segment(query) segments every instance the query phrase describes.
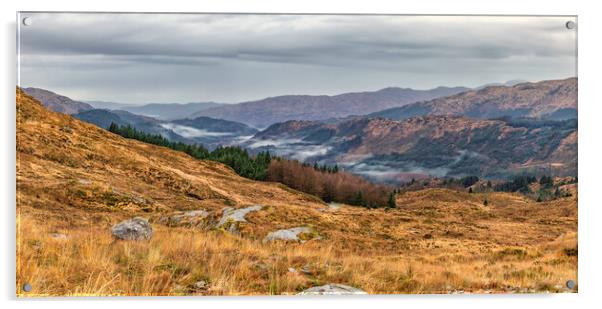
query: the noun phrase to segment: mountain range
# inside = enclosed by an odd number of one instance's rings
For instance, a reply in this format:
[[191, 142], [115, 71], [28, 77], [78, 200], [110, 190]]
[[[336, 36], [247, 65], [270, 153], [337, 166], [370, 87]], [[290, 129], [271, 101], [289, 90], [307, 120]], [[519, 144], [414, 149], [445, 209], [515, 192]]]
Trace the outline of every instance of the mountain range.
[[346, 93], [332, 96], [322, 95], [315, 96], [309, 95], [290, 95], [271, 97], [260, 100], [226, 105], [207, 109], [196, 113], [192, 116], [205, 116], [244, 123], [257, 128], [264, 128], [272, 124], [289, 120], [322, 120], [330, 118], [338, 118], [353, 115], [363, 115], [389, 108], [401, 106], [412, 103], [455, 94], [468, 90], [468, 88], [460, 87], [440, 87], [428, 90], [416, 90], [408, 88], [389, 87], [376, 91]]
[[[527, 172], [533, 173], [577, 176], [577, 78], [533, 83], [520, 83], [509, 86], [487, 86], [479, 89], [449, 88], [440, 87], [429, 91], [421, 91], [399, 88], [388, 88], [373, 92], [348, 93], [336, 96], [280, 96], [257, 101], [209, 108], [195, 114], [210, 114], [215, 116], [193, 116], [172, 120], [163, 120], [122, 110], [84, 109], [73, 116], [107, 129], [111, 122], [121, 125], [129, 125], [143, 132], [161, 135], [171, 140], [192, 144], [200, 143], [211, 149], [221, 145], [239, 145], [253, 152], [268, 150], [282, 156], [307, 162], [318, 162], [322, 164], [338, 164], [349, 171], [377, 180], [394, 181], [408, 174], [419, 175], [450, 176], [474, 175], [503, 178]], [[74, 101], [51, 92], [35, 91], [33, 96], [43, 94], [42, 99], [53, 97], [53, 101], [68, 106], [62, 110], [73, 110]], [[395, 104], [403, 106], [382, 110], [366, 115], [368, 111]], [[451, 95], [415, 102], [420, 99], [446, 94]], [[271, 124], [261, 131], [251, 127]], [[58, 108], [56, 103], [46, 105], [49, 109]], [[166, 106], [154, 106], [159, 112]], [[232, 117], [241, 121], [226, 120]]]
[[531, 117], [561, 120], [562, 119], [577, 118], [577, 77], [560, 80], [551, 80], [534, 83], [522, 83], [511, 86], [490, 86], [480, 89], [467, 91], [453, 95], [384, 110], [370, 114], [369, 116], [400, 120], [415, 116], [432, 115], [461, 115], [474, 118], [486, 119], [506, 116], [515, 117]]

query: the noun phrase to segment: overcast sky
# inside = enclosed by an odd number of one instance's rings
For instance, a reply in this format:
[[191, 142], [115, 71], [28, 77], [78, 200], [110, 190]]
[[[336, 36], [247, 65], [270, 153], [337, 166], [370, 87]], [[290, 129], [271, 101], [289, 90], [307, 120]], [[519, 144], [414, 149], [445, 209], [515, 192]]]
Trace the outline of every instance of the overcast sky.
[[472, 86], [517, 79], [535, 81], [576, 76], [575, 40], [577, 31], [565, 29], [566, 17], [371, 16], [257, 15], [135, 14], [22, 14], [31, 17], [34, 24], [20, 27], [20, 85], [44, 88], [81, 100], [99, 100], [128, 103], [213, 101], [231, 103], [287, 94], [336, 94], [345, 92], [375, 90], [391, 86], [425, 89], [441, 86]]

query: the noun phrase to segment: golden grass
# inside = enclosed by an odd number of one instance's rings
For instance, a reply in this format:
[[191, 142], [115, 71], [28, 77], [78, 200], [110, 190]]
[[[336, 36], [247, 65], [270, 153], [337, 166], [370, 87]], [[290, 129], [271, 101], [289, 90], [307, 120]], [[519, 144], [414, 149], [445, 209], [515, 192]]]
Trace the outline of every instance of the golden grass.
[[[206, 231], [182, 228], [155, 227], [155, 235], [150, 241], [134, 242], [114, 240], [106, 229], [100, 229], [93, 226], [67, 231], [68, 239], [56, 239], [50, 235], [57, 230], [48, 230], [44, 225], [21, 215], [19, 222], [17, 277], [17, 296], [81, 295], [226, 295], [293, 294], [309, 287], [329, 283], [341, 283], [361, 288], [370, 293], [386, 294], [399, 293], [447, 293], [457, 291], [479, 293], [565, 291], [564, 284], [567, 280], [577, 280], [576, 256], [567, 255], [567, 249], [576, 248], [576, 233], [570, 233], [542, 246], [501, 247], [479, 252], [469, 246], [452, 253], [435, 241], [426, 249], [404, 254], [392, 254], [385, 252], [379, 255], [349, 254], [326, 242], [310, 242], [303, 244], [266, 244], [233, 236], [218, 230]], [[205, 290], [195, 288], [194, 283], [201, 280], [207, 281], [210, 287]], [[20, 289], [25, 282], [33, 285], [33, 291], [26, 293]], [[302, 267], [308, 268], [309, 274], [301, 272]], [[296, 272], [290, 272], [288, 268], [295, 268]]]

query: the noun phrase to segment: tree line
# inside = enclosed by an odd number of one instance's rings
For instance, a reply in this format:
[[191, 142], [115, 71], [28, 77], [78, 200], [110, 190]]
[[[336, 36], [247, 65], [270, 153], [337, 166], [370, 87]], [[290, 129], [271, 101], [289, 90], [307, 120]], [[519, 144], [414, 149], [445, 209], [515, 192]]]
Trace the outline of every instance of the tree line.
[[240, 176], [255, 180], [280, 182], [294, 189], [320, 197], [326, 202], [337, 202], [366, 207], [395, 207], [394, 193], [388, 186], [372, 184], [360, 177], [341, 171], [337, 165], [332, 166], [306, 163], [285, 159], [271, 155], [268, 151], [259, 153], [254, 156], [250, 155], [247, 150], [237, 146], [218, 147], [211, 152], [201, 144], [189, 144], [171, 141], [159, 134], [154, 134], [143, 132], [129, 125], [118, 125], [112, 122], [108, 130], [123, 137], [138, 140], [143, 142], [168, 148], [186, 153], [196, 159], [217, 161], [229, 166]]

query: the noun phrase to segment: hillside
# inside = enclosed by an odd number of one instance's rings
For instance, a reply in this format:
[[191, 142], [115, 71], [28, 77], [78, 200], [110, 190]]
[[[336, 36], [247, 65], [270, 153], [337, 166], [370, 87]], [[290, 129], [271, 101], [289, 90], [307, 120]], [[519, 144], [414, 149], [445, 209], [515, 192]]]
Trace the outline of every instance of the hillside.
[[[196, 160], [183, 153], [126, 139], [67, 115], [48, 111], [39, 102], [17, 89], [17, 296], [69, 295], [206, 295], [293, 294], [310, 287], [330, 283], [346, 284], [373, 293], [447, 293], [460, 292], [505, 293], [553, 291], [571, 292], [562, 285], [568, 280], [577, 280], [577, 195], [539, 204], [515, 193], [472, 194], [442, 189], [432, 189], [404, 193], [396, 198], [397, 208], [389, 211], [325, 204], [313, 197], [274, 183], [252, 181], [238, 176], [229, 168], [216, 162]], [[152, 238], [146, 241], [118, 241], [111, 236], [111, 226], [135, 215], [149, 219], [154, 231]], [[300, 241], [274, 241], [266, 237], [277, 230], [304, 227]], [[229, 215], [235, 210], [248, 211], [241, 222]], [[22, 292], [23, 283], [32, 284], [32, 292]]]
[[29, 87], [31, 88], [24, 88], [23, 91], [28, 94], [32, 96], [42, 103], [45, 106], [51, 110], [67, 114], [73, 114], [95, 108], [88, 104], [83, 102], [75, 101], [69, 98], [44, 89]]
[[562, 80], [552, 80], [533, 83], [522, 83], [511, 86], [491, 86], [480, 89], [463, 92], [458, 94], [380, 111], [372, 114], [370, 116], [401, 120], [416, 116], [429, 115], [461, 115], [470, 117], [487, 119], [506, 116], [515, 117], [529, 117], [561, 120], [577, 117], [577, 78], [570, 78]]
[[531, 119], [515, 120], [487, 120], [453, 116], [424, 116], [398, 121], [380, 118], [356, 118], [335, 123], [303, 121], [292, 121], [272, 125], [244, 144], [248, 147], [258, 150], [269, 150], [278, 154], [304, 160], [308, 162], [321, 161], [340, 164], [348, 170], [379, 180], [396, 179], [402, 174], [426, 174], [437, 176], [473, 175], [498, 178], [521, 173], [530, 168], [533, 173], [550, 173], [575, 176], [577, 171], [577, 124], [575, 120], [557, 121], [540, 121]]
[[264, 128], [272, 124], [289, 120], [320, 120], [344, 117], [351, 115], [363, 115], [388, 108], [400, 106], [416, 102], [450, 95], [466, 91], [468, 88], [458, 87], [440, 87], [428, 90], [417, 90], [406, 88], [391, 87], [371, 92], [360, 92], [348, 93], [332, 96], [289, 95], [272, 97], [261, 100], [222, 106], [201, 111], [190, 117], [203, 116], [241, 122], [259, 128]]

